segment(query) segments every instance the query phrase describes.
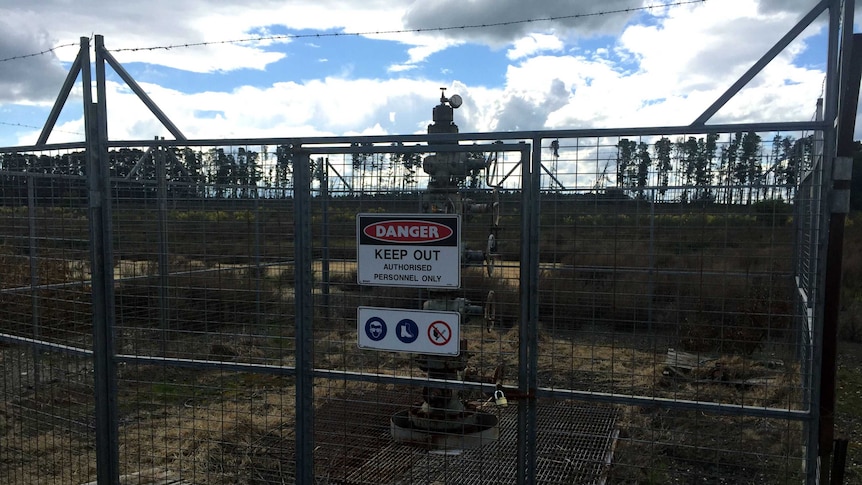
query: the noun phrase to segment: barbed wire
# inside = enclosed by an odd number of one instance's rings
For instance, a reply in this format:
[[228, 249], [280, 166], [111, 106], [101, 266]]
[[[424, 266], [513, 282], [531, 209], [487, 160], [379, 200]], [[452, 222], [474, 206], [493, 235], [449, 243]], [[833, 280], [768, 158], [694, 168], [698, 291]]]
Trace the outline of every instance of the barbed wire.
[[4, 62], [35, 57], [47, 54], [55, 51], [59, 49], [67, 47], [78, 46], [78, 43], [68, 43], [66, 44], [58, 45], [48, 49], [39, 52], [28, 54], [21, 55], [0, 59], [0, 62]]
[[703, 3], [708, 0], [683, 0], [672, 3], [665, 3], [590, 13], [517, 20], [482, 24], [472, 24], [456, 26], [425, 28], [404, 29], [352, 32], [336, 32], [305, 34], [288, 34], [254, 37], [241, 39], [178, 44], [173, 45], [114, 49], [113, 52], [159, 50], [165, 50], [221, 44], [227, 44], [281, 40], [290, 40], [308, 38], [350, 37], [380, 35], [399, 35], [403, 34], [443, 32], [456, 30], [483, 29], [508, 26], [552, 21], [567, 20], [632, 12], [687, 5], [697, 3]]
[[[25, 128], [36, 129], [41, 130], [43, 128], [37, 126], [18, 123], [15, 123], [0, 121], [0, 125], [19, 127]], [[84, 136], [84, 134], [79, 132], [70, 131], [57, 129], [56, 128], [51, 131], [66, 133], [69, 134], [74, 134]]]
[[[108, 49], [113, 52], [129, 52], [163, 50], [230, 44], [311, 38], [356, 37], [379, 35], [397, 35], [442, 32], [473, 29], [485, 29], [535, 23], [585, 18], [673, 7], [706, 2], [708, 0], [682, 0], [671, 3], [660, 3], [637, 7], [626, 8], [596, 12], [507, 21], [483, 24], [472, 24], [455, 26], [354, 32], [334, 32], [299, 34], [286, 34], [252, 37], [237, 39], [153, 46]], [[56, 46], [43, 51], [0, 59], [0, 63], [45, 55], [61, 48], [78, 45], [74, 43], [69, 43]]]

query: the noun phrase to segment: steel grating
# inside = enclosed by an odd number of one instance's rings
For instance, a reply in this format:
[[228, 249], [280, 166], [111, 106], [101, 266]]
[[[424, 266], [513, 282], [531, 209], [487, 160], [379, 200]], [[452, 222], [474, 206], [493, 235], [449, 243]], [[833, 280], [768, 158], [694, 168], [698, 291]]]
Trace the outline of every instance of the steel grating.
[[[327, 462], [329, 466], [317, 467], [318, 478], [326, 482], [346, 485], [397, 484], [516, 484], [518, 402], [503, 408], [495, 407], [489, 408], [500, 418], [500, 438], [479, 448], [467, 450], [432, 451], [395, 442], [389, 436], [388, 413], [400, 407], [387, 403], [360, 400], [331, 402], [319, 410], [316, 432], [320, 439], [315, 455], [315, 463]], [[537, 406], [537, 483], [561, 483], [601, 484], [605, 482], [617, 435], [615, 427], [618, 415], [617, 408], [570, 401], [540, 401]], [[341, 435], [341, 440], [337, 445], [327, 444], [328, 438]], [[347, 422], [329, 421], [339, 415], [351, 417]], [[335, 431], [340, 425], [350, 431]]]

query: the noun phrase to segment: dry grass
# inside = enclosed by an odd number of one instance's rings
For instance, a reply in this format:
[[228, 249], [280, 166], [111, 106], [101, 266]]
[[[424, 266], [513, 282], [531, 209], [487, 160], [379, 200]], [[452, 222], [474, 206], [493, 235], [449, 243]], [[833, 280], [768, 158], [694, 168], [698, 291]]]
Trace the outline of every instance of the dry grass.
[[[647, 275], [592, 271], [583, 268], [645, 268], [648, 249], [643, 228], [606, 227], [584, 228], [583, 224], [569, 234], [560, 229], [542, 244], [563, 246], [543, 266], [539, 297], [541, 309], [537, 369], [541, 387], [674, 399], [797, 409], [801, 404], [799, 367], [790, 363], [776, 373], [753, 355], [764, 335], [713, 333], [764, 328], [782, 330], [789, 310], [780, 306], [786, 295], [770, 292], [782, 283], [749, 281], [734, 286], [730, 280], [657, 276], [654, 295], [646, 294]], [[260, 483], [290, 475], [293, 465], [295, 388], [289, 378], [143, 367], [122, 370], [120, 384], [122, 473], [154, 468], [171, 470], [198, 484]], [[192, 330], [173, 340], [168, 355], [293, 365], [291, 333], [293, 266], [269, 266], [259, 274], [246, 270], [248, 241], [230, 240], [247, 228], [248, 221], [235, 221], [230, 234], [213, 227], [209, 250], [218, 252], [222, 242], [230, 254], [205, 260], [186, 255], [171, 260], [171, 267], [190, 270], [221, 269], [210, 274], [171, 277], [174, 328]], [[731, 481], [768, 466], [784, 471], [798, 465], [801, 444], [798, 423], [669, 411], [661, 408], [623, 406], [619, 426], [624, 431], [615, 469], [616, 483], [669, 483], [672, 477], [723, 474]], [[323, 309], [320, 287], [315, 290], [315, 367], [328, 369], [397, 375], [421, 375], [409, 354], [360, 351], [356, 346], [356, 305], [401, 306], [416, 303], [416, 289], [359, 288], [353, 263], [333, 263], [329, 309]], [[34, 411], [63, 416], [82, 403], [43, 402], [17, 395], [0, 404], [0, 468], [21, 483], [81, 483], [94, 479], [95, 461], [89, 432], [75, 434], [54, 429], [7, 425]], [[505, 386], [516, 386], [519, 361], [518, 266], [507, 260], [490, 279], [482, 268], [465, 268], [460, 295], [481, 304], [491, 289], [496, 293], [498, 320], [489, 333], [480, 317], [463, 324], [469, 379], [487, 381], [502, 367]], [[705, 231], [695, 227], [657, 240], [656, 267], [702, 271], [783, 272], [788, 246], [754, 245], [755, 236], [738, 231], [717, 241], [710, 237], [727, 228]], [[144, 279], [117, 287], [127, 348], [148, 355], [156, 350], [157, 291], [153, 282]], [[710, 362], [686, 375], [666, 374], [665, 345], [643, 341], [643, 309], [655, 302], [657, 318], [678, 326], [678, 337], [690, 350], [714, 354]], [[314, 390], [318, 407], [335, 398], [356, 399], [380, 389], [374, 385], [332, 380]], [[10, 249], [0, 246], [0, 267], [10, 267], [8, 284], [29, 284], [29, 261]], [[280, 319], [253, 338], [234, 338], [248, 329], [260, 330], [249, 300], [260, 284], [264, 306]], [[131, 258], [118, 266], [117, 277], [155, 275], [153, 263]], [[45, 263], [43, 282], [80, 277], [67, 262], [55, 267]], [[24, 294], [11, 312], [26, 320], [30, 298]], [[66, 306], [45, 305], [44, 319], [61, 319]], [[322, 267], [316, 262], [313, 281], [322, 281]], [[201, 249], [190, 243], [179, 247], [191, 254]], [[470, 392], [470, 399], [487, 398]], [[512, 242], [510, 256], [518, 251]]]
[[[175, 371], [159, 368], [125, 369], [121, 378], [121, 469], [124, 474], [153, 468], [173, 471], [198, 484], [217, 485], [263, 483], [277, 476], [290, 476], [293, 464], [295, 392], [291, 379], [249, 374]], [[792, 408], [798, 404], [798, 369], [790, 365], [777, 374], [762, 363], [744, 356], [719, 356], [687, 376], [665, 376], [665, 349], [650, 351], [605, 344], [582, 337], [562, 338], [541, 330], [538, 350], [540, 386], [670, 398]], [[726, 452], [714, 462], [752, 468], [749, 453], [763, 453], [771, 459], [797, 456], [798, 431], [789, 423], [774, 423], [628, 407], [624, 407], [618, 426], [625, 431], [618, 452], [617, 483], [649, 483], [645, 478], [668, 477], [660, 468], [672, 469], [697, 458], [686, 452], [686, 443]], [[32, 436], [15, 429], [4, 429], [3, 442], [9, 476], [24, 477], [22, 483], [82, 483], [93, 479], [95, 465], [88, 436], [64, 433], [55, 428]], [[320, 368], [413, 376], [418, 372], [411, 357], [407, 354], [360, 351], [355, 344], [355, 325], [338, 329], [322, 329], [315, 334], [315, 366]], [[464, 350], [469, 356], [469, 379], [488, 381], [500, 365], [506, 370], [504, 385], [517, 386], [519, 332], [515, 327], [486, 330], [480, 319], [463, 325]], [[314, 390], [318, 407], [333, 398], [355, 399], [376, 388], [371, 384], [329, 381]], [[731, 427], [744, 434], [745, 446], [721, 433]], [[13, 421], [20, 411], [3, 406], [0, 413]], [[763, 383], [739, 384], [744, 380], [770, 376]], [[282, 362], [291, 366], [291, 356], [285, 355]], [[63, 414], [62, 405], [48, 412]]]
[[196, 484], [230, 484], [253, 483], [256, 469], [274, 469], [291, 464], [290, 452], [293, 447], [294, 411], [294, 387], [288, 386], [276, 390], [254, 391], [240, 399], [190, 405], [167, 409], [165, 413], [155, 417], [142, 417], [133, 424], [123, 428], [120, 455], [123, 459], [122, 467], [130, 472], [154, 466], [178, 472]]

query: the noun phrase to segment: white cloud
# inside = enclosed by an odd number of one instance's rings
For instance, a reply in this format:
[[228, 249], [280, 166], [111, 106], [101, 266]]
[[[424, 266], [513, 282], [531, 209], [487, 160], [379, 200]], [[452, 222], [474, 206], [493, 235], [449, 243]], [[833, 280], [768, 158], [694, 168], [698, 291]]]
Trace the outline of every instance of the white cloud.
[[[246, 86], [230, 92], [208, 91], [191, 95], [144, 82], [141, 86], [187, 138], [322, 136], [361, 134], [405, 133], [405, 127], [411, 132], [422, 132], [430, 120], [432, 108], [437, 102], [439, 83], [426, 81], [396, 80], [384, 81], [326, 78], [305, 83], [283, 82], [264, 88]], [[109, 82], [107, 86], [109, 137], [114, 140], [151, 139], [155, 136], [173, 137], [137, 98], [123, 85]], [[53, 143], [81, 140], [81, 136], [65, 132], [72, 131], [84, 132], [82, 118], [57, 127], [49, 140]], [[17, 144], [32, 144], [39, 133], [34, 131], [23, 135]], [[70, 98], [73, 107], [80, 106], [80, 99]]]
[[[526, 2], [519, 0], [475, 0], [468, 2], [457, 0], [439, 0], [431, 2], [416, 0], [405, 15], [406, 27], [432, 29], [438, 27], [451, 27], [439, 36], [503, 46], [509, 44], [512, 40], [537, 32], [590, 36], [617, 33], [636, 12], [631, 9], [634, 3], [630, 0], [605, 0], [598, 2], [591, 0], [546, 0], [539, 2]], [[465, 26], [480, 26], [492, 24], [492, 28], [457, 28]], [[602, 12], [617, 12], [609, 15], [598, 15]]]
[[392, 73], [396, 73], [409, 71], [417, 69], [418, 65], [412, 64], [407, 63], [405, 64], [395, 64], [388, 67], [387, 71]]
[[[286, 38], [231, 44], [222, 41], [245, 39], [271, 34], [276, 26], [290, 29], [337, 30], [360, 32], [390, 30], [400, 27], [404, 1], [368, 0], [357, 9], [338, 0], [300, 0], [289, 2], [270, 0], [224, 1], [186, 0], [179, 2], [168, 0], [150, 0], [145, 8], [130, 2], [103, 2], [99, 0], [81, 0], [74, 3], [74, 9], [66, 0], [32, 0], [0, 7], [0, 16], [13, 26], [27, 25], [27, 32], [42, 32], [47, 34], [12, 44], [8, 41], [20, 28], [0, 28], [0, 44], [17, 48], [17, 54], [42, 51], [46, 45], [78, 41], [81, 36], [89, 36], [93, 33], [104, 35], [106, 48], [115, 52], [120, 62], [143, 62], [198, 72], [228, 71], [242, 68], [261, 69], [284, 56], [283, 52], [273, 52], [274, 47], [292, 41]], [[65, 49], [57, 54], [63, 62], [72, 62], [77, 50]], [[142, 47], [181, 46], [211, 42], [193, 48], [155, 49], [138, 49]]]
[[[64, 70], [56, 62], [56, 53], [21, 59], [9, 59], [0, 68], [0, 105], [7, 102], [32, 103], [43, 103], [55, 95], [65, 76]], [[0, 59], [7, 59], [34, 52], [42, 52], [56, 46], [46, 31], [39, 29], [21, 28], [23, 19], [21, 15], [4, 15], [0, 14], [0, 39]]]
[[[656, 82], [648, 87], [655, 90], [686, 92], [692, 90], [708, 89], [716, 85], [728, 86], [760, 58], [798, 20], [796, 15], [785, 13], [759, 14], [754, 3], [744, 0], [726, 0], [722, 2], [708, 2], [696, 8], [670, 9], [667, 18], [657, 25], [631, 25], [620, 35], [619, 50], [632, 54], [637, 61], [640, 69]], [[787, 56], [799, 52], [800, 45], [798, 41], [794, 47]], [[729, 42], [728, 39], [745, 39], [745, 42]]]
[[555, 51], [559, 51], [563, 49], [564, 45], [561, 39], [553, 35], [545, 34], [535, 34], [535, 33], [515, 41], [513, 47], [507, 51], [507, 57], [511, 60], [516, 60], [532, 56], [539, 52]]
[[[27, 36], [12, 28], [0, 29], [0, 56], [32, 52], [94, 32], [101, 33], [120, 63], [139, 62], [149, 72], [161, 73], [162, 66], [212, 75], [189, 90], [178, 84], [143, 83], [147, 92], [189, 138], [338, 135], [350, 133], [424, 133], [441, 86], [451, 83], [451, 72], [467, 72], [438, 62], [444, 49], [448, 58], [475, 54], [468, 43], [483, 43], [493, 47], [468, 81], [454, 81], [448, 94], [460, 93], [466, 102], [455, 114], [462, 132], [688, 124], [750, 66], [816, 2], [812, 0], [721, 0], [654, 10], [648, 22], [628, 23], [649, 16], [648, 12], [580, 17], [575, 15], [633, 6], [631, 0], [526, 2], [478, 0], [466, 3], [447, 0], [436, 2], [373, 0], [359, 4], [338, 0], [279, 0], [152, 2], [146, 10], [121, 2], [79, 1], [73, 10], [62, 0], [35, 0], [0, 9], [0, 19], [31, 27]], [[748, 121], [809, 118], [822, 82], [822, 71], [795, 66], [807, 40], [819, 30], [811, 28], [712, 121]], [[318, 53], [304, 65], [294, 64], [284, 78], [265, 77], [274, 63], [289, 64], [295, 47], [323, 44], [287, 39], [186, 48], [130, 51], [120, 49], [229, 40], [289, 31], [284, 29], [336, 32], [390, 32], [367, 35], [403, 49], [404, 62], [379, 66], [380, 75], [396, 72], [399, 79], [379, 79], [360, 69], [378, 61], [366, 52], [319, 75], [316, 70], [336, 63]], [[54, 57], [39, 57], [27, 76], [0, 68], [0, 87], [21, 86], [0, 91], [0, 103], [50, 106], [65, 74]], [[127, 89], [111, 83], [108, 96], [111, 139], [147, 139], [168, 133]], [[489, 29], [459, 29], [396, 34], [399, 29], [484, 24], [559, 16], [556, 21], [512, 23]], [[224, 86], [218, 73], [250, 68], [258, 78]], [[76, 116], [56, 128], [82, 132]], [[57, 58], [69, 63], [77, 49], [58, 50]], [[81, 138], [57, 131], [51, 142]], [[353, 36], [331, 39], [349, 50]], [[37, 135], [28, 132], [20, 144], [32, 143]], [[590, 38], [602, 35], [601, 42], [589, 43]], [[150, 81], [168, 76], [149, 76]]]
[[438, 40], [428, 39], [429, 43], [409, 48], [407, 51], [409, 59], [405, 63], [393, 65], [387, 69], [391, 72], [399, 72], [408, 71], [416, 68], [429, 57], [434, 54], [441, 51], [458, 44], [455, 42], [445, 42]]
[[[667, 17], [653, 25], [631, 25], [621, 35], [614, 55], [627, 63], [617, 68], [613, 58], [596, 57], [575, 62], [571, 59], [556, 59], [557, 70], [569, 71], [574, 94], [567, 105], [548, 115], [547, 126], [557, 128], [580, 126], [610, 127], [683, 125], [692, 122], [797, 21], [798, 15], [779, 13], [761, 14], [752, 2], [730, 0], [720, 3], [710, 2], [690, 8], [669, 9]], [[794, 43], [716, 115], [712, 122], [798, 121], [809, 119], [820, 90], [823, 75], [821, 71], [797, 67], [791, 63], [804, 47], [804, 38]], [[534, 68], [532, 72], [548, 70], [551, 64], [546, 59], [544, 69]], [[727, 39], [745, 39], [745, 42], [728, 42]], [[817, 29], [810, 29], [804, 36], [813, 35]]]

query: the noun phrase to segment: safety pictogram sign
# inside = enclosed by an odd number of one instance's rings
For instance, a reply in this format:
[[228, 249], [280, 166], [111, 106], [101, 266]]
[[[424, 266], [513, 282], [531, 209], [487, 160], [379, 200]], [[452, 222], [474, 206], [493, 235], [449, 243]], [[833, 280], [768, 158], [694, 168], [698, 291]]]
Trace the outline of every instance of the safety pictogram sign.
[[418, 326], [413, 320], [406, 318], [398, 322], [396, 326], [396, 337], [402, 342], [406, 344], [410, 344], [416, 341], [419, 336]]
[[428, 337], [432, 344], [439, 346], [443, 346], [451, 341], [452, 333], [451, 327], [444, 321], [438, 320], [430, 324], [428, 328]]
[[387, 332], [387, 328], [385, 322], [380, 318], [376, 317], [372, 317], [366, 321], [365, 326], [365, 332], [368, 337], [369, 338], [374, 341], [379, 341], [385, 338]]
[[460, 354], [460, 314], [456, 312], [433, 311], [369, 307], [359, 306], [357, 313], [358, 345], [361, 349], [406, 352], [424, 354], [455, 355]]

